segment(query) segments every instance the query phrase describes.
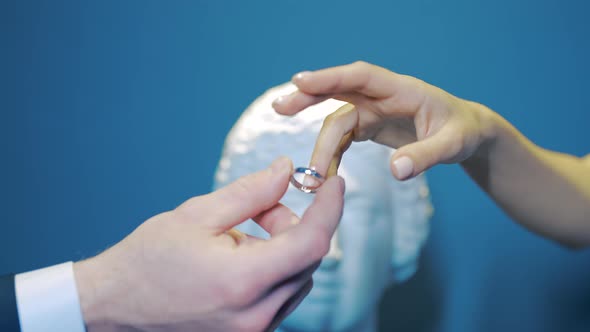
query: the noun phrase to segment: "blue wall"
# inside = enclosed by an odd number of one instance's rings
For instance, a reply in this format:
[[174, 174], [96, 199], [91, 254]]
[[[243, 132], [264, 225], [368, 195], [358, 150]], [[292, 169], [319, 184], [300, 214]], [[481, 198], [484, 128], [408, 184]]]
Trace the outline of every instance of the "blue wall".
[[[120, 240], [146, 218], [175, 206], [188, 197], [207, 192], [225, 135], [246, 105], [267, 88], [284, 81], [297, 71], [346, 63], [361, 59], [424, 79], [462, 97], [485, 103], [505, 116], [534, 141], [546, 147], [580, 155], [590, 151], [590, 139], [588, 135], [590, 75], [589, 8], [588, 1], [503, 0], [495, 2], [418, 0], [388, 1], [141, 1], [6, 1], [0, 4], [1, 29], [0, 59], [1, 185], [0, 272], [22, 271], [95, 254]], [[573, 253], [534, 236], [513, 223], [455, 166], [440, 166], [429, 173], [436, 210], [432, 232], [421, 272], [408, 284], [393, 290], [385, 304], [387, 329], [423, 331], [588, 331], [590, 327], [590, 253]]]

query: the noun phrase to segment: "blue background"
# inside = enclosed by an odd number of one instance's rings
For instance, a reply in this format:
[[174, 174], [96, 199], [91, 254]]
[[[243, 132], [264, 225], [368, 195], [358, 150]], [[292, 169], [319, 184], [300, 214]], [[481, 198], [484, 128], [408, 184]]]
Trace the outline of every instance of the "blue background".
[[[24, 271], [72, 259], [87, 258], [116, 243], [149, 216], [173, 208], [188, 197], [208, 192], [225, 135], [244, 108], [265, 89], [289, 79], [295, 72], [351, 62], [360, 59], [426, 80], [464, 98], [483, 102], [505, 116], [534, 141], [545, 147], [579, 155], [590, 152], [588, 132], [590, 75], [589, 6], [588, 1], [435, 1], [140, 1], [3, 1], [0, 6], [1, 183], [0, 273]], [[570, 251], [530, 234], [512, 222], [455, 166], [441, 166], [429, 172], [436, 212], [420, 273], [407, 284], [391, 290], [383, 304], [382, 330], [415, 331], [590, 331], [590, 253]]]

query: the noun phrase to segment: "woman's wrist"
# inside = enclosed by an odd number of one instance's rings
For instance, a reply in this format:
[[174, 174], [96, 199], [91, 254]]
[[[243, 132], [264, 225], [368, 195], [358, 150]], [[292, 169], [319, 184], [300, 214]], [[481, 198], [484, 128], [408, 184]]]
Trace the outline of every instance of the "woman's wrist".
[[475, 102], [467, 101], [468, 104], [471, 111], [477, 114], [477, 124], [478, 142], [476, 147], [472, 154], [463, 162], [463, 164], [468, 163], [472, 160], [488, 160], [492, 151], [500, 138], [510, 125], [501, 116], [484, 105]]
[[530, 153], [534, 153], [537, 147], [519, 132], [516, 128], [500, 115], [483, 105], [470, 102], [475, 111], [478, 112], [480, 125], [478, 130], [480, 138], [478, 143], [473, 153], [460, 164], [470, 176], [481, 186], [487, 191], [493, 190], [492, 186], [505, 178], [505, 174], [511, 174], [513, 165], [521, 162], [522, 157]]

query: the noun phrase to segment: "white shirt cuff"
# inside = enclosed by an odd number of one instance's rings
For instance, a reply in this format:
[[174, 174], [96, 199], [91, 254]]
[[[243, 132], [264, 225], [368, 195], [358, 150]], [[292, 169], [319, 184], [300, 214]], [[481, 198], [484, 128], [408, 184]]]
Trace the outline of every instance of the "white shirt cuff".
[[21, 274], [15, 275], [15, 289], [21, 332], [43, 332], [50, 331], [73, 332], [86, 332], [73, 271], [73, 262], [65, 263]]

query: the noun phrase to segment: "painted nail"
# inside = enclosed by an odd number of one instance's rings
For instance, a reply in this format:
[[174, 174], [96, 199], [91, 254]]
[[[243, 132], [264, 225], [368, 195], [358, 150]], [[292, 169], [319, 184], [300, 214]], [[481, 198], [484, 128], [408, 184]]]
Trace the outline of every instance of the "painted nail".
[[279, 97], [275, 99], [272, 103], [272, 105], [273, 107], [280, 106], [284, 105], [286, 103], [286, 99], [288, 99], [284, 96], [279, 96]]
[[298, 73], [295, 75], [294, 76], [292, 80], [293, 80], [293, 82], [297, 83], [299, 82], [310, 75], [312, 73], [309, 71], [305, 71]]
[[413, 162], [410, 158], [406, 156], [402, 156], [394, 161], [393, 165], [395, 168], [397, 175], [399, 179], [405, 179], [412, 175], [414, 170], [414, 167]]

